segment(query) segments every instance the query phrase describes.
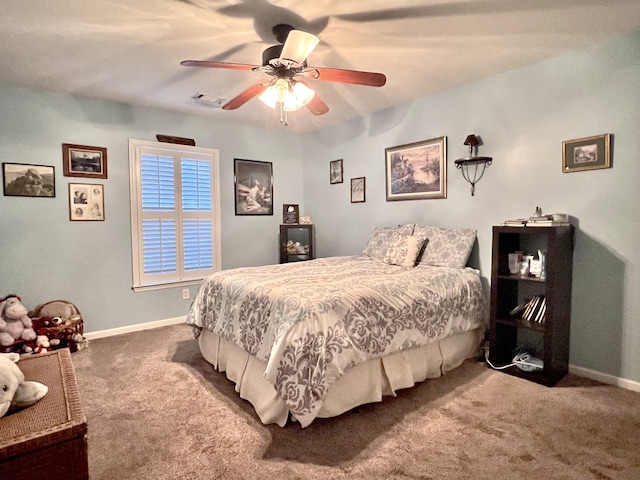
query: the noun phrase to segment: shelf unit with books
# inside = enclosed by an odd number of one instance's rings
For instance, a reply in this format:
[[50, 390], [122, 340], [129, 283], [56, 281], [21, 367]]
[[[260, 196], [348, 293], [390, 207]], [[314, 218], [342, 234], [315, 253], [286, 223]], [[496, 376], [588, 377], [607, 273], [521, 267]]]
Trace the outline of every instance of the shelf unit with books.
[[[574, 229], [572, 225], [540, 227], [493, 226], [489, 355], [491, 363], [497, 367], [510, 364], [517, 352], [524, 350], [544, 361], [542, 371], [524, 371], [514, 365], [501, 371], [549, 386], [556, 384], [568, 371]], [[508, 254], [519, 251], [531, 252], [546, 251], [545, 278], [509, 273]], [[524, 315], [528, 302], [537, 308], [529, 309], [528, 315]], [[544, 310], [539, 312], [543, 304]]]

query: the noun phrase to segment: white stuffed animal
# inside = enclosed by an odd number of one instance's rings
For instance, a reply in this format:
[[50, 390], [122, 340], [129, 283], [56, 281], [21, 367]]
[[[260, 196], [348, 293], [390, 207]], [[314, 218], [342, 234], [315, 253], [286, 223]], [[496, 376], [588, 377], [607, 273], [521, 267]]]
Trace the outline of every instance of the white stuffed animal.
[[26, 381], [23, 373], [16, 364], [20, 358], [20, 355], [16, 353], [8, 353], [4, 354], [0, 354], [0, 417], [4, 416], [7, 412], [31, 406], [41, 399], [47, 394], [48, 390], [47, 386], [38, 382], [30, 381]]
[[29, 341], [36, 339], [36, 334], [33, 328], [32, 321], [28, 315], [28, 312], [17, 295], [10, 295], [0, 300], [0, 346], [8, 347], [21, 340]]

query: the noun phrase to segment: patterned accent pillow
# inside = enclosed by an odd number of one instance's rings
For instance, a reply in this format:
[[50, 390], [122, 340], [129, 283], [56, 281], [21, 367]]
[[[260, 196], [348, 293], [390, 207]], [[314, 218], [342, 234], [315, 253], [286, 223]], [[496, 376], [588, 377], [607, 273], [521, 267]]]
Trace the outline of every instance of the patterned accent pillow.
[[427, 227], [415, 225], [414, 235], [426, 239], [426, 245], [422, 254], [418, 259], [418, 263], [424, 265], [452, 267], [455, 268], [464, 268], [466, 265], [476, 240], [476, 230], [472, 229], [451, 229], [435, 227]]
[[363, 251], [363, 255], [369, 256], [375, 258], [382, 259], [387, 251], [389, 243], [394, 233], [399, 233], [405, 235], [411, 235], [414, 228], [414, 224], [406, 224], [392, 227], [376, 227], [372, 233], [364, 250]]
[[391, 265], [398, 265], [404, 267], [409, 267], [413, 268], [416, 264], [416, 260], [426, 239], [419, 237], [394, 233], [390, 241], [385, 256], [381, 259], [384, 262]]

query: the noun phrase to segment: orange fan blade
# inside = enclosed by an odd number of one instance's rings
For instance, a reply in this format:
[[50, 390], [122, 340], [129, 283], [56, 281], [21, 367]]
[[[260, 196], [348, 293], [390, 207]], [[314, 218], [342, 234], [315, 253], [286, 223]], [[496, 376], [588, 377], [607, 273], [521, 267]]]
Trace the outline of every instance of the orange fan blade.
[[[309, 103], [305, 106], [312, 114], [317, 116], [325, 114], [329, 111], [328, 107], [325, 103], [319, 96], [317, 92], [316, 92]], [[302, 83], [309, 88], [311, 88], [309, 84], [301, 80], [297, 80]]]
[[251, 70], [256, 67], [254, 65], [242, 64], [223, 62], [205, 61], [193, 60], [185, 60], [181, 62], [181, 65], [186, 66], [195, 67], [218, 68], [240, 70]]
[[[323, 81], [343, 83], [380, 87], [386, 84], [386, 76], [380, 73], [357, 71], [351, 70], [316, 67], [309, 67], [306, 71], [314, 70], [318, 72], [317, 80]], [[314, 78], [313, 76], [308, 78]]]
[[246, 89], [238, 95], [225, 104], [222, 108], [224, 110], [233, 110], [238, 108], [245, 104], [248, 101], [264, 92], [269, 85], [269, 83], [263, 80]]
[[316, 93], [310, 102], [305, 106], [312, 114], [317, 116], [325, 114], [329, 111], [328, 107], [320, 98], [317, 93]]

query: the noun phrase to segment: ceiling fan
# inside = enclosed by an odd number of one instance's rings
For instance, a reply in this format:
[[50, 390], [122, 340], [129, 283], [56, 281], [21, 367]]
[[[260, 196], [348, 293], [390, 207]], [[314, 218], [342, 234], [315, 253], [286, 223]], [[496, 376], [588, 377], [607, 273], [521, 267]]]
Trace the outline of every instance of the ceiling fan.
[[263, 79], [243, 91], [223, 105], [224, 111], [237, 109], [256, 96], [272, 108], [279, 107], [281, 123], [287, 124], [287, 112], [296, 110], [304, 106], [314, 115], [323, 115], [329, 111], [328, 107], [311, 88], [306, 80], [314, 80], [380, 87], [386, 83], [385, 74], [352, 70], [318, 67], [308, 67], [306, 60], [319, 41], [316, 36], [293, 28], [291, 25], [280, 24], [273, 27], [273, 33], [280, 44], [269, 47], [262, 53], [262, 66], [224, 62], [189, 60], [182, 61], [181, 65], [185, 66], [259, 71], [267, 74], [270, 78]]

